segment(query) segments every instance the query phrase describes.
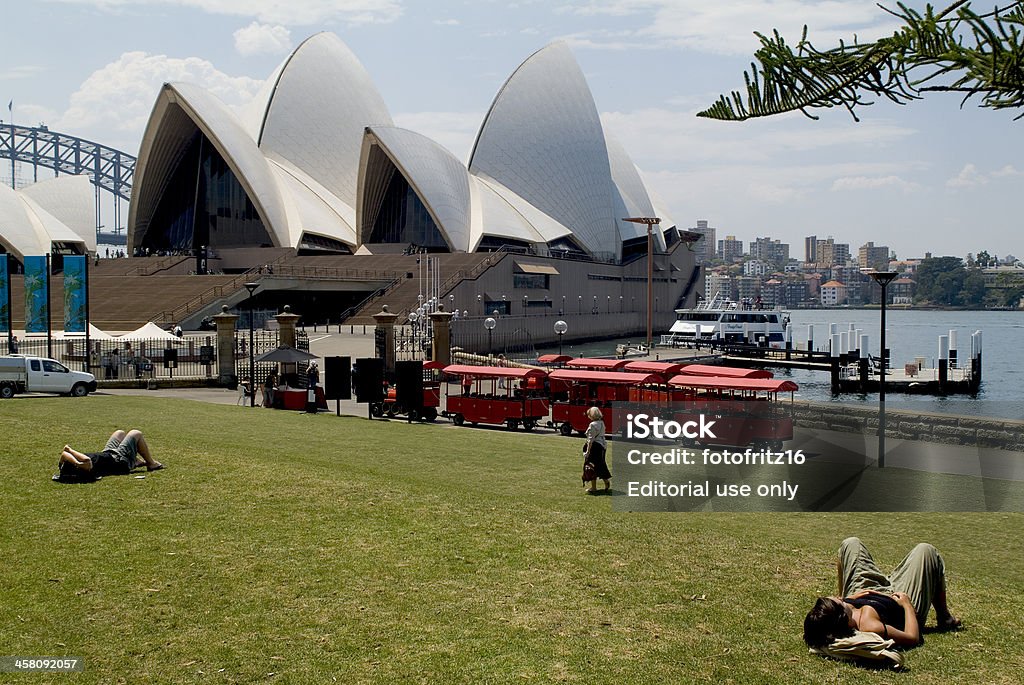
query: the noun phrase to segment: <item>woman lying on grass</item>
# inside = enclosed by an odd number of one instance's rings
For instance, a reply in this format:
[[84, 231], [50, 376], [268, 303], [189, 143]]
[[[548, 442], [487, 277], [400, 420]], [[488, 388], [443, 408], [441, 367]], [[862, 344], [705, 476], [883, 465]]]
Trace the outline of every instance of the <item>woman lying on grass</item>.
[[837, 565], [840, 597], [820, 597], [804, 620], [804, 640], [810, 648], [823, 648], [858, 631], [876, 633], [902, 647], [915, 647], [922, 641], [920, 627], [924, 625], [930, 606], [934, 606], [939, 630], [955, 630], [962, 624], [949, 610], [946, 597], [944, 563], [936, 548], [926, 543], [918, 544], [887, 578], [880, 570], [859, 538], [851, 537], [841, 543]]

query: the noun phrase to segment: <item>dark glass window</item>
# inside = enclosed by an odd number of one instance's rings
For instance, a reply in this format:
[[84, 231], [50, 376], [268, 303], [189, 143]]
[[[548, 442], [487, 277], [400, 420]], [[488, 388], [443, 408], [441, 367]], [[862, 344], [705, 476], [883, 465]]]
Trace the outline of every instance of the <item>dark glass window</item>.
[[643, 236], [624, 241], [622, 247], [622, 261], [625, 263], [647, 254], [647, 237]]
[[513, 287], [517, 289], [549, 289], [548, 280], [549, 276], [545, 274], [535, 274], [515, 273], [513, 276]]
[[425, 206], [403, 176], [396, 172], [392, 177], [372, 229], [370, 243], [390, 243], [409, 244], [439, 250], [447, 250], [448, 246]]
[[213, 145], [198, 131], [193, 137], [165, 189], [141, 245], [154, 250], [171, 250], [190, 251], [203, 246], [217, 247], [270, 246], [272, 241], [253, 204], [238, 179]]

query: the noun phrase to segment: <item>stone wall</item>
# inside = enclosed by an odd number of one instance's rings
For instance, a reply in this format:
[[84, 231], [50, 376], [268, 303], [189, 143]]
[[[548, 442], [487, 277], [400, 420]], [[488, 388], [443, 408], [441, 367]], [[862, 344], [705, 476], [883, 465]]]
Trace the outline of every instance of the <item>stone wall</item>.
[[[945, 444], [952, 444], [1017, 451], [1024, 451], [1024, 421], [986, 417], [921, 413], [886, 409], [886, 436], [890, 438], [915, 440]], [[877, 407], [862, 407], [805, 402], [793, 402], [794, 419], [797, 427], [804, 428], [868, 434], [877, 434], [879, 421]]]

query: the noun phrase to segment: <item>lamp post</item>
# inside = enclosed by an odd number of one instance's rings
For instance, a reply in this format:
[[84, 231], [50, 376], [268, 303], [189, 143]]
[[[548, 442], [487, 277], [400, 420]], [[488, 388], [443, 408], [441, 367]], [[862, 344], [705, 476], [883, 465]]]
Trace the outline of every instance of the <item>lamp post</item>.
[[492, 317], [487, 317], [484, 322], [484, 326], [488, 333], [488, 356], [491, 356], [493, 353], [492, 336], [493, 330], [496, 325], [496, 319]]
[[250, 407], [255, 407], [255, 389], [256, 385], [255, 378], [254, 341], [254, 306], [253, 299], [254, 291], [259, 287], [259, 283], [253, 282], [248, 282], [243, 285], [248, 292], [249, 326], [249, 383]]
[[562, 336], [567, 332], [568, 328], [567, 323], [562, 320], [557, 320], [554, 325], [554, 332], [558, 335], [559, 345], [559, 356], [563, 355], [562, 354]]
[[480, 307], [480, 312], [482, 316], [484, 313], [484, 306], [482, 301], [482, 297], [481, 295], [477, 295], [477, 300], [478, 304]]
[[426, 316], [425, 317], [426, 311], [423, 306], [417, 308], [416, 313], [418, 316], [418, 323], [421, 342], [426, 339], [428, 332], [426, 326], [428, 320]]
[[524, 294], [523, 299], [523, 317], [527, 316], [528, 311], [528, 296]]
[[415, 350], [417, 346], [417, 327], [420, 316], [416, 310], [409, 313], [408, 318], [411, 324], [410, 329], [412, 337], [412, 349]]
[[653, 226], [660, 223], [660, 218], [654, 217], [635, 217], [622, 219], [625, 221], [633, 223], [645, 224], [647, 227], [647, 307], [646, 338], [647, 350], [651, 349], [653, 330]]
[[880, 370], [879, 395], [878, 468], [884, 468], [885, 448], [885, 388], [886, 366], [886, 314], [887, 286], [898, 276], [896, 272], [885, 272], [873, 271], [868, 274], [881, 288], [880, 331], [880, 355], [881, 359]]

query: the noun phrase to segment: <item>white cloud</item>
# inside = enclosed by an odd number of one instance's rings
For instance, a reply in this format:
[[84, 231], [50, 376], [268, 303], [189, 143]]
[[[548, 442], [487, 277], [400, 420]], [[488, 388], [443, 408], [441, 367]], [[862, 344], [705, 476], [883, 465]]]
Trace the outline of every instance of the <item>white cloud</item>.
[[255, 21], [245, 27], [237, 30], [233, 34], [236, 52], [244, 56], [250, 56], [262, 54], [284, 54], [290, 51], [292, 46], [290, 31], [285, 26], [261, 24]]
[[456, 26], [460, 25], [460, 21], [456, 19], [452, 18], [446, 19], [435, 19], [432, 23], [439, 26]]
[[845, 191], [874, 190], [888, 188], [900, 190], [906, 194], [920, 189], [920, 184], [909, 182], [895, 175], [869, 177], [865, 176], [844, 177], [834, 180], [831, 186], [831, 191]]
[[49, 0], [55, 2], [96, 6], [105, 10], [116, 10], [123, 7], [140, 6], [174, 6], [200, 9], [209, 13], [255, 18], [264, 23], [294, 26], [317, 24], [337, 20], [352, 24], [385, 23], [394, 21], [402, 15], [401, 0], [292, 0], [285, 2], [278, 0]]
[[231, 107], [250, 101], [262, 84], [261, 80], [244, 77], [232, 77], [216, 69], [210, 62], [197, 58], [174, 58], [142, 52], [128, 52], [91, 74], [71, 97], [69, 107], [53, 124], [54, 129], [87, 137], [97, 131], [102, 131], [101, 138], [104, 143], [132, 153], [136, 150], [160, 88], [164, 82], [181, 81], [196, 84], [210, 91]]
[[946, 186], [952, 188], [969, 188], [985, 184], [989, 181], [979, 172], [973, 163], [967, 163], [957, 176], [946, 181]]
[[747, 0], [743, 2], [707, 2], [703, 0], [584, 0], [570, 3], [566, 9], [581, 15], [608, 15], [618, 17], [646, 16], [647, 24], [639, 28], [621, 32], [619, 40], [599, 33], [589, 44], [585, 43], [588, 34], [575, 34], [573, 44], [597, 48], [681, 48], [721, 54], [750, 54], [759, 44], [754, 31], [770, 34], [775, 28], [793, 44], [797, 41], [805, 24], [809, 27], [809, 38], [820, 47], [831, 46], [841, 38], [847, 41], [856, 33], [861, 40], [869, 40], [892, 32], [899, 22], [872, 3], [839, 2], [834, 0]]
[[799, 112], [740, 126], [695, 117], [695, 111], [682, 111], [664, 108], [650, 108], [624, 112], [605, 112], [600, 115], [605, 130], [620, 140], [638, 163], [643, 159], [658, 166], [679, 167], [679, 160], [686, 160], [689, 166], [732, 163], [775, 163], [780, 157], [829, 149], [830, 154], [841, 155], [848, 149], [851, 155], [863, 150], [894, 144], [915, 134], [915, 130], [882, 120], [872, 120], [853, 125], [843, 121], [809, 123]]
[[1024, 172], [1018, 170], [1012, 165], [1007, 165], [991, 173], [991, 176], [995, 178], [1013, 177], [1022, 175]]
[[0, 69], [0, 80], [13, 80], [29, 78], [33, 78], [47, 71], [49, 68], [39, 65], [22, 65]]

